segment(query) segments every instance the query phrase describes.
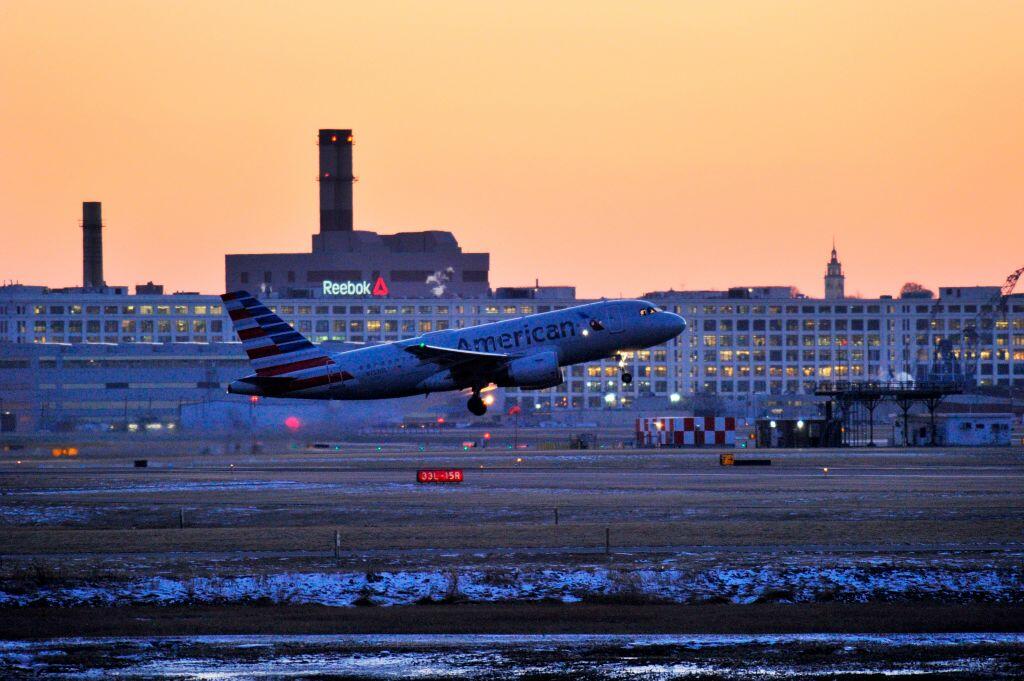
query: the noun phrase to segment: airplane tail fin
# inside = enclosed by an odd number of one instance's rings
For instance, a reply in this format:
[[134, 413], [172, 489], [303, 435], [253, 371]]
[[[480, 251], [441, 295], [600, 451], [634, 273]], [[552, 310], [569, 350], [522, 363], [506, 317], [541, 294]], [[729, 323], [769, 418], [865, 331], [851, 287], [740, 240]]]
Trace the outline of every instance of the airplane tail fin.
[[247, 291], [234, 291], [221, 296], [236, 332], [248, 356], [258, 378], [280, 377], [291, 378], [308, 370], [329, 365], [334, 363], [324, 351], [295, 330]]

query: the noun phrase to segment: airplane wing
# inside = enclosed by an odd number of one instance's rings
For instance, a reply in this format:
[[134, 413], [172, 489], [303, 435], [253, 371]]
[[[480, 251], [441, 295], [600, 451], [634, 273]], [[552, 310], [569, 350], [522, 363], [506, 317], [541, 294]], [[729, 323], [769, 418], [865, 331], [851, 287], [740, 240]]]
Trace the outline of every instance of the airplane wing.
[[503, 363], [511, 357], [505, 354], [481, 352], [440, 347], [420, 344], [404, 347], [406, 351], [424, 361], [431, 362], [443, 367], [449, 367], [471, 363], [479, 365], [495, 365]]

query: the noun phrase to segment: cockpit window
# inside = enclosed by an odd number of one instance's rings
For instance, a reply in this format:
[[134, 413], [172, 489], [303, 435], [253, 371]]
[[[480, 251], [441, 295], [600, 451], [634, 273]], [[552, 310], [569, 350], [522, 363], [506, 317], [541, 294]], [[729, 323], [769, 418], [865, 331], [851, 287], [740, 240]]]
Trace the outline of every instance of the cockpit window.
[[657, 309], [652, 307], [642, 308], [640, 311], [640, 316], [644, 316], [654, 314], [658, 311]]
[[590, 319], [589, 325], [592, 329], [596, 331], [600, 331], [604, 330], [604, 326], [596, 319]]

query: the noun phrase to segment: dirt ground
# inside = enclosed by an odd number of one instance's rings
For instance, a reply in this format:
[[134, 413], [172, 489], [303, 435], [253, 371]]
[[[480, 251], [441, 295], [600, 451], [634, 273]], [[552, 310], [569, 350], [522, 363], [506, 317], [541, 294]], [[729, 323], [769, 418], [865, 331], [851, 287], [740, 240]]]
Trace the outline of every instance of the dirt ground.
[[507, 604], [448, 604], [385, 608], [341, 608], [320, 606], [240, 605], [101, 608], [25, 608], [0, 610], [0, 639], [40, 639], [72, 635], [81, 637], [240, 634], [346, 634], [369, 633], [417, 634], [518, 634], [617, 633], [675, 634], [688, 633], [882, 633], [1024, 631], [1024, 607], [992, 605], [953, 606], [920, 604], [811, 604], [798, 606], [779, 604], [693, 606], [531, 603]]

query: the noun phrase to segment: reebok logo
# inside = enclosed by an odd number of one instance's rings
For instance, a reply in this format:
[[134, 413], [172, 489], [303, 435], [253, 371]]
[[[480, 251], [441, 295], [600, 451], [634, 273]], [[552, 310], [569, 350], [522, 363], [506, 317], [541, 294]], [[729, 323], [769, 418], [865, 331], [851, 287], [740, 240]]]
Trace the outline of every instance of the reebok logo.
[[366, 281], [352, 281], [336, 282], [329, 280], [322, 280], [322, 291], [323, 295], [338, 296], [365, 296], [386, 297], [390, 294], [386, 283], [382, 277], [378, 277], [374, 285]]
[[323, 280], [322, 285], [323, 295], [344, 295], [348, 296], [367, 295], [371, 295], [371, 284], [365, 281], [359, 282], [346, 281], [344, 282], [334, 282], [330, 280]]

